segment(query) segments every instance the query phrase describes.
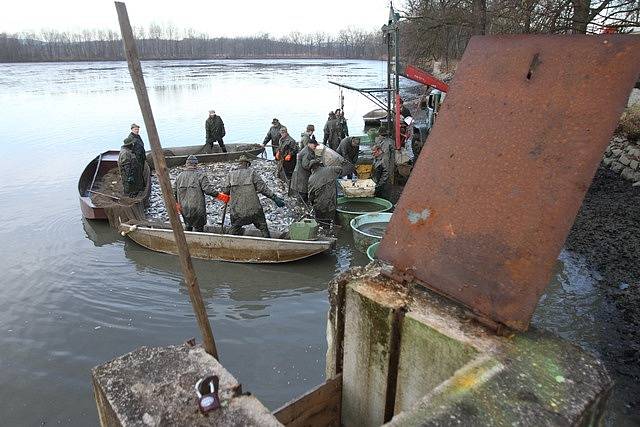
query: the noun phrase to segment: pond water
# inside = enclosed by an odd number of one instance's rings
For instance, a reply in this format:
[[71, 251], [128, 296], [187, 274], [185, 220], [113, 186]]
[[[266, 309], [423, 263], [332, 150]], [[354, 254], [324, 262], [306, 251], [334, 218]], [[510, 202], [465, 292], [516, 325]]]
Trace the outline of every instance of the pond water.
[[[142, 346], [176, 345], [199, 335], [177, 257], [151, 252], [123, 238], [103, 223], [83, 220], [78, 203], [77, 179], [87, 163], [102, 151], [118, 147], [128, 134], [130, 122], [143, 122], [125, 63], [0, 64], [0, 141], [0, 195], [4, 219], [0, 224], [0, 290], [0, 410], [3, 425], [65, 424], [82, 426], [98, 424], [90, 383], [90, 368]], [[345, 233], [332, 253], [285, 265], [243, 265], [193, 260], [223, 365], [272, 410], [323, 381], [328, 281], [338, 272], [367, 262], [366, 256], [353, 248], [351, 233]], [[159, 61], [142, 63], [162, 145], [169, 146], [204, 144], [204, 123], [209, 109], [215, 109], [225, 122], [228, 142], [261, 142], [274, 116], [280, 119], [296, 139], [308, 123], [315, 124], [319, 139], [328, 111], [338, 107], [338, 90], [327, 82], [334, 79], [355, 86], [383, 86], [385, 63], [377, 61], [282, 60], [281, 61]], [[589, 314], [601, 302], [594, 286], [571, 279], [576, 260], [566, 255], [535, 319], [589, 349], [594, 349], [597, 317]], [[359, 95], [345, 91], [345, 108], [352, 135], [362, 128], [361, 116], [375, 107]], [[148, 148], [148, 139], [143, 127], [141, 134]]]

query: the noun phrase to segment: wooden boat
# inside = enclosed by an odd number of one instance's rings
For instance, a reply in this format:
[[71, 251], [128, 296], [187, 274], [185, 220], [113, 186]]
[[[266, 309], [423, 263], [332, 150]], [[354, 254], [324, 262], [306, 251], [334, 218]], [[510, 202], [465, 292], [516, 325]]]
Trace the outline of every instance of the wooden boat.
[[[86, 166], [79, 179], [78, 186], [80, 206], [84, 217], [88, 219], [97, 219], [104, 220], [109, 219], [109, 210], [119, 206], [118, 200], [113, 199], [113, 203], [109, 204], [109, 207], [96, 205], [91, 198], [94, 185], [101, 180], [103, 176], [119, 165], [117, 163], [119, 154], [119, 150], [110, 150], [101, 154], [95, 158]], [[128, 198], [120, 206], [130, 211], [142, 211], [149, 198], [151, 191], [151, 172], [149, 167], [145, 164], [144, 176], [146, 185], [136, 198]]]
[[[242, 143], [224, 144], [227, 149], [227, 153], [223, 153], [217, 144], [212, 148], [207, 145], [188, 146], [163, 148], [166, 162], [168, 168], [184, 165], [188, 156], [192, 154], [196, 156], [200, 163], [211, 163], [237, 160], [241, 155], [245, 155], [250, 158], [260, 155], [264, 151], [264, 147], [260, 144]], [[151, 152], [148, 150], [147, 155], [148, 162], [152, 168], [154, 167]]]
[[[203, 232], [195, 232], [185, 231], [186, 240], [192, 257], [207, 260], [214, 260], [241, 263], [282, 263], [300, 260], [326, 251], [334, 246], [335, 238], [308, 241], [277, 238], [268, 238], [249, 236], [240, 236]], [[130, 222], [120, 224], [120, 232], [142, 246], [154, 251], [177, 255], [177, 248], [172, 229], [163, 227], [153, 227], [143, 223]]]
[[375, 109], [371, 111], [362, 116], [366, 126], [379, 126], [382, 119], [386, 119], [387, 115], [387, 111], [383, 109]]

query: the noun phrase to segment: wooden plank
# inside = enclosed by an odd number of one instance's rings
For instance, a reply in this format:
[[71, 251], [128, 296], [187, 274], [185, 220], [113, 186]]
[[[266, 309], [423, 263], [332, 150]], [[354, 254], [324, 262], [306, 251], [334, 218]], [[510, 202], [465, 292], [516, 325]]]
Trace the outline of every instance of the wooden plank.
[[210, 324], [204, 305], [182, 225], [177, 215], [173, 193], [166, 163], [152, 111], [133, 34], [125, 4], [121, 2], [115, 2], [129, 70], [141, 110], [152, 151], [154, 163], [165, 203], [174, 234], [183, 273], [191, 301], [202, 336], [204, 347], [207, 353], [218, 359], [217, 351]]
[[326, 381], [325, 383], [313, 389], [304, 395], [286, 404], [274, 412], [274, 416], [285, 426], [296, 427], [311, 426], [315, 427], [332, 426], [340, 426], [342, 375], [340, 374], [335, 377]]

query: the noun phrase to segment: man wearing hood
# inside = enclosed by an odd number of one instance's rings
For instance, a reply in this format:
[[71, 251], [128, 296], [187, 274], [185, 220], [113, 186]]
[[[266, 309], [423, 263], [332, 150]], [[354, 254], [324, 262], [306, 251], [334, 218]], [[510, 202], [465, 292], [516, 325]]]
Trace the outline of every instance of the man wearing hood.
[[226, 176], [223, 188], [225, 193], [229, 194], [231, 200], [229, 205], [231, 221], [230, 233], [234, 235], [243, 235], [243, 226], [253, 224], [257, 229], [261, 231], [263, 237], [269, 238], [270, 236], [264, 212], [259, 199], [258, 192], [273, 200], [278, 207], [284, 207], [284, 201], [273, 193], [267, 186], [256, 171], [249, 167], [251, 163], [247, 157], [243, 155], [238, 160], [240, 165], [238, 169], [233, 170]]
[[123, 187], [124, 194], [129, 197], [135, 197], [139, 191], [143, 188], [144, 184], [142, 174], [142, 170], [139, 166], [137, 158], [133, 150], [134, 146], [133, 138], [129, 136], [125, 139], [120, 151], [118, 159], [118, 163]]
[[335, 217], [337, 205], [337, 193], [336, 180], [342, 173], [342, 167], [338, 166], [324, 166], [319, 159], [315, 159], [310, 162], [311, 175], [308, 182], [308, 200], [313, 209], [316, 220], [322, 223], [331, 223]]
[[174, 187], [174, 195], [177, 202], [177, 209], [182, 215], [185, 225], [185, 231], [191, 231], [202, 232], [207, 221], [207, 217], [205, 201], [205, 194], [215, 197], [224, 202], [228, 201], [228, 196], [217, 191], [210, 182], [206, 174], [197, 168], [198, 160], [196, 156], [192, 155], [187, 157], [186, 166], [186, 170], [182, 171], [176, 179]]

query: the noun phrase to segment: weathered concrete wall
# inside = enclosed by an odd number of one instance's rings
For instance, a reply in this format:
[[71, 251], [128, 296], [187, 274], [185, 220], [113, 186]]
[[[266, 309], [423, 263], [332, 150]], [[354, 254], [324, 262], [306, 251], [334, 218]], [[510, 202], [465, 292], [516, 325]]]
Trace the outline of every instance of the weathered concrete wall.
[[[117, 358], [112, 361], [93, 369], [92, 373], [94, 390], [101, 426], [158, 426], [173, 425], [206, 426], [214, 425], [227, 426], [282, 426], [272, 414], [254, 396], [236, 395], [240, 387], [235, 378], [220, 364], [200, 347], [184, 346], [157, 348], [141, 347], [135, 351]], [[223, 407], [205, 416], [199, 412], [194, 386], [198, 379], [210, 375], [217, 375], [220, 379], [219, 397]]]
[[[399, 426], [430, 425], [589, 425], [598, 422], [611, 386], [611, 381], [603, 365], [591, 355], [551, 334], [533, 328], [528, 332], [501, 337], [467, 318], [464, 309], [420, 287], [404, 286], [380, 276], [377, 267], [354, 275], [342, 285], [346, 296], [344, 300], [343, 402], [342, 423], [346, 426], [371, 426], [380, 424], [382, 418], [393, 416], [388, 425]], [[332, 341], [339, 342], [341, 337], [331, 337]]]

